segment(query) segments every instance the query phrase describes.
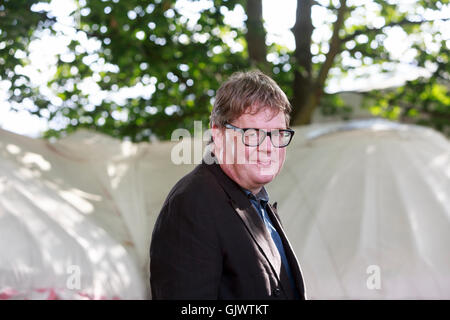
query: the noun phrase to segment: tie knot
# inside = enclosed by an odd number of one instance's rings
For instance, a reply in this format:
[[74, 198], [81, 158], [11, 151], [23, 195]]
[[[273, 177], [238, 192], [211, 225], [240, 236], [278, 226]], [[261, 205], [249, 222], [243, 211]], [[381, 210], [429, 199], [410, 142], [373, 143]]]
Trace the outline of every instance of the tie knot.
[[262, 208], [265, 209], [266, 209], [266, 208], [268, 201], [263, 199], [260, 199], [259, 202], [260, 203]]

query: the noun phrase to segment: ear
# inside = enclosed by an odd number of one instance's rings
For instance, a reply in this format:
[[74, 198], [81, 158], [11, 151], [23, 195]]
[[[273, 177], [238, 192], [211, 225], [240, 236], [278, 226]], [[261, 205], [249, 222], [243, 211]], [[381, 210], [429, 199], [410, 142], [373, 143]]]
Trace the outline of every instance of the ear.
[[223, 144], [223, 132], [222, 128], [220, 128], [215, 124], [213, 124], [211, 129], [212, 133], [211, 135], [214, 143], [217, 148], [222, 148]]
[[225, 163], [224, 158], [225, 140], [225, 132], [224, 128], [213, 125], [211, 129], [212, 133], [213, 145], [213, 152], [220, 163]]

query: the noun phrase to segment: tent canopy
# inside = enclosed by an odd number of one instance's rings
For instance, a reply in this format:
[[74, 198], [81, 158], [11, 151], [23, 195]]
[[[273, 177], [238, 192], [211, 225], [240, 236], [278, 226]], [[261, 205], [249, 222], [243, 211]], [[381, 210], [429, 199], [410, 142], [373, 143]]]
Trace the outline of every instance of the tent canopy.
[[[302, 268], [309, 298], [338, 299], [450, 298], [450, 142], [439, 133], [427, 128], [411, 125], [403, 125], [377, 119], [340, 123], [318, 124], [295, 128], [296, 134], [288, 150], [284, 168], [277, 178], [267, 186], [271, 201], [278, 201], [281, 218]], [[122, 142], [103, 135], [81, 130], [56, 142], [27, 138], [0, 129], [0, 298], [42, 298], [141, 299], [149, 297], [148, 278], [148, 253], [152, 228], [166, 195], [177, 180], [193, 168], [195, 164], [176, 165], [171, 160], [171, 155], [178, 142], [139, 143]]]

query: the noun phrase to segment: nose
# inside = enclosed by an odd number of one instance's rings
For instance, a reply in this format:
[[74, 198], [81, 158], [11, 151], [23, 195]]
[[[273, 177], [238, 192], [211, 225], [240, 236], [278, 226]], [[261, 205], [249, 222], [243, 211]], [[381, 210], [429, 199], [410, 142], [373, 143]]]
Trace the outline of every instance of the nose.
[[258, 151], [266, 153], [269, 155], [271, 154], [273, 146], [271, 140], [271, 138], [267, 135], [264, 140], [258, 147]]

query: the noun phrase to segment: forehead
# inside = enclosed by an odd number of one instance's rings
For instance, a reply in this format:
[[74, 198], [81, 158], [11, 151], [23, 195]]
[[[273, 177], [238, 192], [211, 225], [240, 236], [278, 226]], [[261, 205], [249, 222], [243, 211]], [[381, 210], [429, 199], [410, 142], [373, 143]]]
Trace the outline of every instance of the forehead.
[[233, 122], [237, 126], [245, 128], [286, 128], [286, 119], [284, 113], [280, 111], [274, 111], [268, 108], [263, 108], [256, 113], [252, 110], [243, 114]]

